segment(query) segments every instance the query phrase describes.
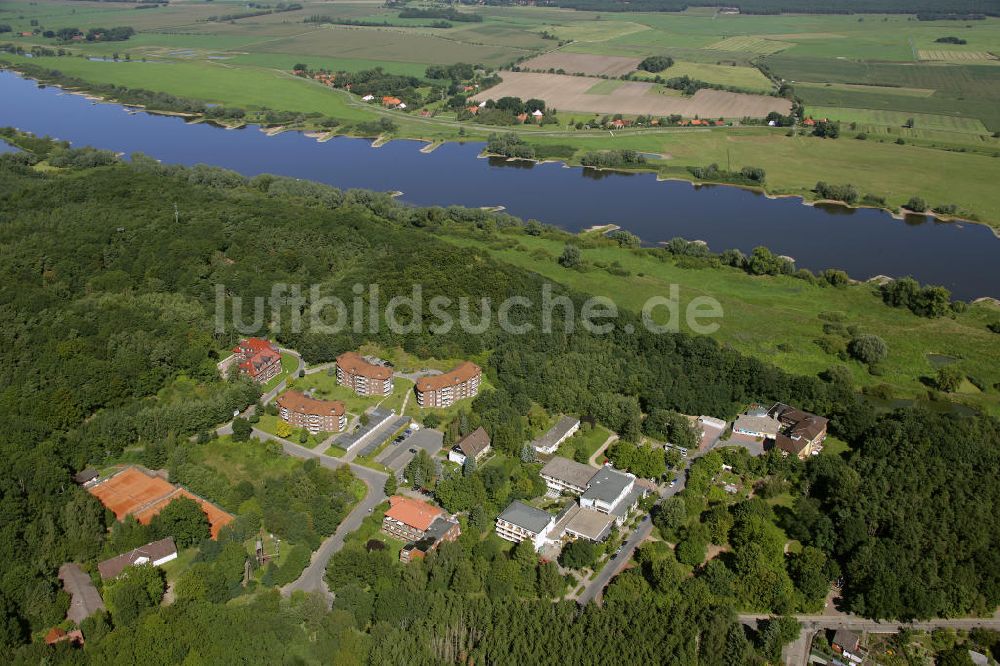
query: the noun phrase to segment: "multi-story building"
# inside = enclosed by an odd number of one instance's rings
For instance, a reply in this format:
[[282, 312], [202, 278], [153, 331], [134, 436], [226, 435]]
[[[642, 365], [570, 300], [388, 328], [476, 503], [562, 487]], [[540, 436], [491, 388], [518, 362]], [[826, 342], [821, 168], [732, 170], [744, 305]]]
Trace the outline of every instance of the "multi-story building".
[[277, 347], [267, 340], [259, 338], [248, 338], [243, 340], [232, 350], [241, 373], [262, 384], [267, 382], [281, 373], [281, 355]]
[[580, 427], [580, 420], [576, 418], [568, 416], [562, 416], [557, 423], [542, 436], [533, 442], [533, 447], [535, 451], [541, 454], [553, 454], [563, 442], [577, 432]]
[[297, 428], [303, 428], [314, 434], [321, 432], [340, 432], [346, 427], [347, 421], [344, 402], [315, 399], [297, 391], [287, 391], [277, 398], [276, 403], [281, 419]]
[[358, 395], [367, 396], [373, 395], [382, 396], [391, 394], [393, 390], [393, 378], [392, 369], [388, 367], [371, 363], [355, 352], [345, 352], [336, 358], [336, 368], [338, 383], [354, 390]]
[[448, 372], [439, 375], [424, 377], [417, 380], [415, 387], [417, 403], [420, 407], [430, 407], [445, 408], [462, 399], [474, 397], [478, 394], [482, 372], [480, 367], [470, 361], [464, 361]]
[[588, 489], [591, 480], [598, 471], [593, 467], [559, 456], [555, 456], [541, 469], [540, 474], [548, 488], [548, 495], [554, 497], [564, 493], [580, 495]]
[[587, 490], [580, 496], [579, 505], [585, 509], [590, 509], [606, 515], [613, 516], [617, 524], [621, 525], [627, 517], [636, 507], [644, 494], [644, 490], [636, 485], [636, 476], [618, 471], [606, 466], [599, 469], [588, 484]]
[[775, 446], [786, 455], [790, 454], [804, 460], [811, 455], [818, 454], [827, 435], [828, 419], [778, 402], [769, 411], [769, 415], [781, 424], [782, 429], [775, 438]]
[[434, 549], [442, 541], [454, 541], [460, 534], [459, 522], [448, 515], [440, 508], [423, 501], [399, 495], [394, 495], [389, 498], [390, 507], [384, 515], [382, 529], [389, 535], [407, 542], [407, 546], [401, 551], [400, 558], [404, 561], [408, 561], [414, 557], [419, 557]]
[[552, 532], [556, 522], [556, 517], [551, 514], [518, 501], [514, 501], [497, 517], [495, 531], [500, 537], [512, 542], [518, 543], [525, 540], [530, 540], [536, 551], [540, 550], [552, 536]]

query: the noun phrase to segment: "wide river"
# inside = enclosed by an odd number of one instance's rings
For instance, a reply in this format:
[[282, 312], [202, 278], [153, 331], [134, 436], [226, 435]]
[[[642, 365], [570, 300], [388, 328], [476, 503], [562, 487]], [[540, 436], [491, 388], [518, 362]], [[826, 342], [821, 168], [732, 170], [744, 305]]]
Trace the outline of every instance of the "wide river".
[[1000, 242], [987, 227], [971, 224], [943, 223], [922, 216], [900, 221], [881, 211], [803, 206], [799, 199], [772, 199], [733, 187], [696, 187], [684, 182], [658, 182], [654, 174], [621, 174], [546, 164], [477, 159], [482, 143], [446, 144], [429, 153], [421, 153], [418, 141], [394, 141], [374, 150], [368, 140], [339, 137], [322, 144], [296, 131], [269, 137], [255, 127], [229, 131], [202, 123], [187, 123], [181, 118], [130, 112], [117, 104], [97, 104], [54, 87], [41, 87], [10, 72], [0, 71], [0, 124], [123, 153], [141, 152], [170, 163], [219, 165], [249, 175], [267, 172], [323, 182], [339, 187], [403, 192], [402, 200], [415, 205], [504, 206], [509, 213], [578, 231], [593, 225], [615, 223], [652, 243], [676, 237], [705, 241], [714, 252], [736, 247], [747, 253], [759, 244], [795, 259], [798, 266], [811, 269], [840, 268], [859, 280], [882, 274], [896, 277], [910, 275], [923, 282], [947, 286], [957, 298], [1000, 297]]

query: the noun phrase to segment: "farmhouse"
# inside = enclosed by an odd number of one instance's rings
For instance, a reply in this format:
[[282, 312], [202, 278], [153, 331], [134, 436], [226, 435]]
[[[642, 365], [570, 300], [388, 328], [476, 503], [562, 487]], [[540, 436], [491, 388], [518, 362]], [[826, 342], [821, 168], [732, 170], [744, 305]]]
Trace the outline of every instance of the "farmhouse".
[[347, 421], [344, 402], [315, 399], [298, 391], [288, 391], [278, 397], [276, 403], [281, 419], [296, 428], [304, 428], [314, 435], [320, 432], [340, 432], [346, 427]]
[[480, 367], [470, 361], [464, 361], [448, 372], [438, 375], [419, 378], [414, 386], [418, 405], [425, 408], [432, 407], [444, 408], [450, 406], [458, 400], [474, 397], [478, 394], [482, 372]]
[[448, 459], [452, 462], [464, 465], [467, 459], [471, 458], [477, 462], [491, 449], [491, 441], [489, 436], [483, 427], [480, 427], [459, 440], [448, 454]]
[[540, 474], [548, 487], [547, 496], [556, 497], [563, 493], [579, 495], [585, 492], [588, 488], [597, 471], [588, 465], [576, 462], [565, 457], [555, 456], [541, 469]]
[[110, 559], [102, 561], [98, 565], [99, 572], [103, 580], [115, 579], [127, 566], [132, 566], [150, 564], [154, 566], [160, 566], [165, 563], [176, 559], [178, 555], [175, 543], [172, 537], [167, 538], [152, 542]]
[[536, 452], [547, 455], [554, 453], [563, 442], [574, 434], [579, 430], [580, 424], [579, 419], [568, 416], [562, 416], [557, 423], [542, 436], [534, 441], [532, 445]]
[[452, 517], [447, 516], [442, 509], [426, 502], [399, 495], [394, 495], [389, 498], [390, 507], [383, 517], [383, 531], [392, 536], [408, 542], [408, 546], [403, 549], [400, 554], [401, 560], [408, 561], [414, 557], [421, 557], [435, 548], [442, 541], [454, 541], [460, 534], [459, 523]]
[[240, 372], [244, 375], [261, 384], [265, 383], [281, 373], [281, 355], [277, 348], [268, 341], [260, 338], [248, 338], [241, 341], [233, 350]]
[[525, 540], [529, 540], [537, 551], [543, 547], [545, 543], [551, 536], [556, 521], [554, 516], [546, 512], [515, 500], [499, 515], [496, 521], [495, 531], [500, 537], [512, 542], [518, 543]]
[[349, 387], [359, 395], [365, 396], [374, 395], [383, 396], [391, 394], [393, 387], [393, 374], [391, 368], [385, 366], [372, 363], [355, 352], [346, 352], [336, 357], [336, 371], [339, 384]]

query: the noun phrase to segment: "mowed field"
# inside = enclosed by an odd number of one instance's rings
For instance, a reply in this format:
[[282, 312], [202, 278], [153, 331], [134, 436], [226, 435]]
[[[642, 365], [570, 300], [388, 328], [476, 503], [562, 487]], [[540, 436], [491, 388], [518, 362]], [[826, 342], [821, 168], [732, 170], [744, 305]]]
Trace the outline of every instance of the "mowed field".
[[593, 76], [605, 76], [618, 77], [635, 71], [641, 60], [637, 58], [556, 52], [552, 52], [525, 61], [518, 64], [521, 69], [540, 71], [557, 70], [562, 70], [567, 74], [583, 74]]
[[918, 51], [918, 56], [920, 60], [940, 61], [961, 63], [966, 62], [978, 62], [999, 60], [996, 56], [991, 53], [983, 51], [932, 50], [924, 50], [922, 49]]
[[656, 84], [633, 81], [624, 82], [607, 94], [595, 94], [591, 92], [603, 80], [591, 77], [504, 71], [501, 84], [477, 94], [473, 99], [477, 102], [509, 96], [543, 99], [549, 107], [565, 110], [599, 113], [615, 113], [662, 116], [677, 114], [687, 117], [720, 118], [764, 117], [773, 110], [788, 115], [792, 103], [786, 99], [770, 96], [745, 94], [703, 89], [690, 97], [659, 94]]
[[924, 129], [983, 135], [988, 133], [987, 128], [977, 118], [962, 118], [943, 115], [909, 113], [893, 111], [815, 106], [811, 106], [806, 109], [814, 118], [825, 118], [845, 122], [892, 127], [902, 127], [912, 120], [912, 129]]
[[640, 71], [635, 74], [644, 78], [652, 78], [659, 76], [665, 79], [684, 76], [714, 84], [735, 87], [753, 91], [769, 92], [775, 88], [772, 83], [758, 68], [746, 66], [738, 66], [731, 64], [722, 65], [680, 61], [676, 61], [671, 67], [657, 74]]

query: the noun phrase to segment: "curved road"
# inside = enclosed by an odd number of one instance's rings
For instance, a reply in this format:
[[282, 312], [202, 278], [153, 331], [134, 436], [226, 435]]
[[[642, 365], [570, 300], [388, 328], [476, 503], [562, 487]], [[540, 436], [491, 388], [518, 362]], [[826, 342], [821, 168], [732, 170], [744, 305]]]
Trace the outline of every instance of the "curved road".
[[[324, 576], [327, 564], [332, 555], [341, 549], [348, 534], [358, 529], [365, 517], [369, 515], [377, 505], [385, 501], [384, 485], [388, 475], [364, 466], [346, 462], [334, 457], [325, 455], [254, 427], [252, 432], [258, 439], [275, 441], [281, 444], [285, 454], [302, 459], [316, 459], [323, 466], [334, 470], [345, 465], [366, 485], [366, 494], [341, 522], [334, 534], [327, 538], [313, 554], [310, 563], [298, 579], [283, 587], [281, 591], [286, 597], [295, 591], [318, 592], [325, 596], [329, 605], [332, 601], [332, 595], [325, 584]], [[269, 404], [287, 385], [287, 377], [260, 398], [261, 404]], [[280, 352], [294, 356], [299, 364], [290, 376], [296, 376], [305, 369], [305, 364], [297, 351], [279, 347]], [[220, 435], [232, 435], [232, 421], [215, 430]], [[252, 414], [254, 409], [253, 404], [241, 415], [245, 417]]]

